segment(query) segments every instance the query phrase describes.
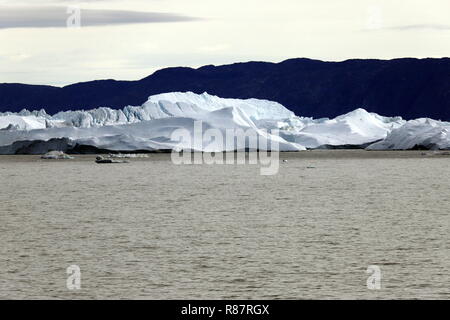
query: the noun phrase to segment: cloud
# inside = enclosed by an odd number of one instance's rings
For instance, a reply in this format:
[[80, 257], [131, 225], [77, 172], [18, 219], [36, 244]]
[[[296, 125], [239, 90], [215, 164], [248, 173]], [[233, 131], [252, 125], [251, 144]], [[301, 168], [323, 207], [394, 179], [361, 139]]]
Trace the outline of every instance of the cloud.
[[[75, 7], [52, 6], [44, 7], [7, 7], [0, 7], [0, 29], [19, 28], [37, 28], [60, 27], [67, 27], [67, 23], [73, 23], [73, 18], [76, 11]], [[141, 12], [137, 11], [115, 10], [103, 10], [81, 9], [79, 19], [81, 26], [94, 26], [117, 25], [141, 23], [159, 23], [182, 22], [198, 20], [197, 18], [169, 13]]]
[[403, 31], [412, 30], [429, 30], [446, 31], [450, 30], [450, 25], [436, 24], [418, 24], [414, 25], [406, 25], [400, 26], [386, 27], [382, 29], [393, 30]]

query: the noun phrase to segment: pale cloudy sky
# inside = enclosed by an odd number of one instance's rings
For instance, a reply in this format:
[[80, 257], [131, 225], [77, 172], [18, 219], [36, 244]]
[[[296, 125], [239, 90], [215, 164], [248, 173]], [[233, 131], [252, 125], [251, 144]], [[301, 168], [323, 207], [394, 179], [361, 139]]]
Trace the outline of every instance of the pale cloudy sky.
[[[0, 0], [0, 82], [63, 85], [75, 82], [107, 78], [135, 80], [146, 76], [158, 69], [170, 66], [187, 66], [196, 67], [208, 64], [221, 64], [253, 60], [278, 62], [288, 58], [301, 57], [338, 61], [353, 58], [439, 57], [450, 56], [450, 0], [442, 0], [93, 0], [87, 1], [65, 0]], [[81, 7], [81, 28], [66, 28], [66, 21], [70, 15], [67, 11], [67, 5]]]

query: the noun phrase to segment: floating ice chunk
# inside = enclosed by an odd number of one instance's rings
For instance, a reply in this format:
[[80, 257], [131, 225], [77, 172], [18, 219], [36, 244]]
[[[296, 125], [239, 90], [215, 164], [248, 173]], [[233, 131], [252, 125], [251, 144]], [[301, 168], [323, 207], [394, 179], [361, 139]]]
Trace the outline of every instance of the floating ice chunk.
[[51, 151], [41, 156], [41, 159], [54, 160], [58, 160], [75, 159], [61, 151]]

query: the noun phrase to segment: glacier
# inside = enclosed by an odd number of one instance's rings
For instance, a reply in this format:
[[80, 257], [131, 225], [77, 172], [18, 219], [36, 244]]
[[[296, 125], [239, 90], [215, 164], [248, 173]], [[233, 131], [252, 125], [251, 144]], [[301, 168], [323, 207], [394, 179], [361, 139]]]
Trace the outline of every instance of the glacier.
[[[103, 107], [90, 110], [63, 111], [53, 115], [47, 114], [45, 110], [33, 111], [23, 110], [18, 113], [0, 113], [0, 154], [13, 154], [19, 152], [26, 152], [32, 144], [35, 152], [47, 152], [46, 148], [62, 148], [68, 151], [75, 146], [88, 146], [102, 150], [117, 151], [143, 151], [172, 150], [180, 147], [180, 143], [172, 139], [173, 132], [178, 129], [184, 129], [193, 137], [196, 121], [202, 121], [203, 130], [214, 129], [224, 134], [227, 130], [236, 130], [240, 132], [251, 129], [258, 138], [266, 141], [270, 146], [272, 141], [278, 143], [280, 151], [300, 151], [308, 149], [350, 147], [365, 147], [369, 150], [410, 149], [419, 145], [432, 148], [445, 149], [450, 147], [448, 135], [449, 124], [429, 119], [420, 119], [413, 121], [406, 121], [399, 117], [384, 117], [361, 108], [333, 119], [315, 119], [298, 116], [277, 102], [254, 99], [226, 99], [204, 93], [200, 94], [189, 92], [171, 92], [152, 96], [141, 106], [127, 106], [119, 110]], [[198, 151], [232, 151], [205, 138]], [[236, 145], [236, 151], [248, 148], [249, 141]], [[182, 145], [180, 149], [189, 149], [190, 145]], [[270, 134], [274, 130], [278, 130], [279, 135]]]

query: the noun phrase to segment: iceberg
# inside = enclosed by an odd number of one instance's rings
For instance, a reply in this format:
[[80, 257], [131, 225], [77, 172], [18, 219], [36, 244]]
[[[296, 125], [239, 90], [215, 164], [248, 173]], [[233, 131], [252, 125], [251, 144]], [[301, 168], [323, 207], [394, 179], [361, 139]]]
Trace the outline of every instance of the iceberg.
[[374, 113], [370, 113], [363, 109], [359, 108], [347, 114], [338, 117], [334, 119], [322, 119], [305, 121], [303, 118], [303, 126], [288, 125], [282, 133], [284, 139], [300, 144], [310, 149], [323, 148], [336, 148], [340, 146], [360, 146], [382, 140], [394, 129], [401, 126], [406, 122], [400, 117], [389, 118], [381, 116]]
[[[128, 106], [120, 110], [111, 109], [106, 107], [89, 110], [67, 111], [58, 113], [53, 116], [48, 116], [45, 111], [35, 112], [30, 112], [26, 110], [17, 115], [8, 115], [18, 117], [29, 116], [29, 121], [36, 121], [41, 123], [41, 125], [27, 126], [23, 125], [19, 128], [23, 130], [28, 130], [44, 128], [47, 120], [47, 127], [61, 127], [68, 126], [86, 128], [109, 125], [120, 125], [152, 120], [176, 117], [193, 118], [198, 118], [203, 117], [209, 113], [223, 109], [230, 108], [240, 109], [251, 119], [255, 120], [266, 119], [283, 119], [295, 117], [295, 114], [278, 103], [270, 101], [253, 99], [242, 100], [238, 99], [226, 99], [204, 93], [200, 95], [189, 92], [184, 93], [178, 92], [150, 96], [146, 103], [141, 106]], [[0, 128], [4, 128], [11, 120], [5, 119], [0, 124]]]
[[[294, 118], [294, 114], [283, 106], [275, 102], [253, 99], [244, 100], [234, 99], [225, 99], [210, 95], [206, 93], [199, 95], [189, 92], [185, 93], [169, 93], [150, 97], [146, 103], [139, 107], [128, 106], [121, 110], [115, 110], [108, 108], [61, 112], [51, 116], [43, 112], [39, 113], [24, 111], [19, 114], [0, 115], [0, 126], [3, 130], [0, 134], [0, 152], [14, 153], [18, 150], [12, 146], [19, 141], [53, 141], [65, 138], [70, 140], [70, 146], [78, 145], [89, 146], [104, 150], [129, 152], [136, 151], [171, 150], [180, 147], [180, 143], [171, 139], [172, 133], [178, 129], [185, 129], [194, 137], [195, 122], [201, 121], [204, 130], [217, 129], [225, 135], [226, 131], [232, 129], [253, 130], [257, 136], [265, 140], [277, 142], [282, 150], [293, 151], [305, 150], [304, 147], [294, 142], [290, 142], [266, 132], [254, 123], [260, 120]], [[209, 141], [205, 140], [197, 151], [232, 151], [219, 146], [215, 146]], [[29, 117], [35, 122], [33, 126], [21, 124], [19, 120]], [[249, 141], [238, 145], [237, 149], [247, 149]], [[18, 128], [11, 129], [10, 124], [20, 124]], [[23, 144], [16, 144], [23, 149]], [[190, 149], [187, 145], [182, 149]], [[276, 126], [269, 129], [278, 129]], [[11, 117], [15, 117], [13, 122]]]
[[201, 122], [202, 130], [214, 130], [224, 135], [232, 129], [242, 138], [243, 132], [252, 131], [258, 139], [263, 140], [269, 149], [274, 145], [278, 145], [280, 151], [302, 151], [307, 149], [330, 148], [366, 148], [370, 150], [409, 149], [419, 147], [434, 149], [450, 149], [448, 133], [450, 124], [428, 119], [406, 121], [399, 117], [384, 117], [360, 108], [333, 119], [316, 119], [298, 116], [277, 102], [254, 99], [226, 99], [204, 93], [196, 94], [189, 92], [171, 92], [152, 96], [141, 106], [127, 106], [120, 110], [105, 107], [89, 110], [80, 110], [60, 112], [54, 115], [48, 115], [45, 110], [35, 111], [24, 110], [18, 113], [0, 113], [0, 154], [48, 152], [57, 146], [59, 150], [66, 152], [95, 152], [96, 150], [127, 153], [139, 151], [178, 150], [191, 150], [216, 152], [249, 149], [253, 141], [244, 138], [232, 149], [222, 143], [211, 141], [210, 137], [202, 137], [203, 141], [197, 146], [182, 144], [173, 137], [173, 133], [182, 128], [190, 137], [195, 137], [196, 123]]
[[16, 114], [12, 114], [10, 115], [0, 115], [0, 130], [28, 130], [41, 129], [46, 128], [46, 118], [38, 117], [33, 115], [27, 116], [23, 116]]
[[51, 151], [41, 156], [41, 159], [52, 160], [63, 160], [74, 159], [73, 157], [68, 155], [61, 151]]
[[421, 119], [413, 120], [409, 121], [402, 126], [391, 131], [387, 137], [382, 141], [373, 144], [367, 147], [367, 150], [409, 150], [414, 149], [437, 150], [443, 150], [450, 149], [450, 122], [443, 122], [425, 118]]

